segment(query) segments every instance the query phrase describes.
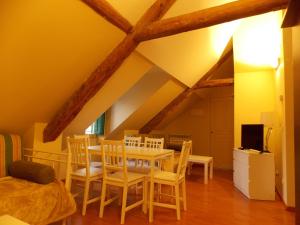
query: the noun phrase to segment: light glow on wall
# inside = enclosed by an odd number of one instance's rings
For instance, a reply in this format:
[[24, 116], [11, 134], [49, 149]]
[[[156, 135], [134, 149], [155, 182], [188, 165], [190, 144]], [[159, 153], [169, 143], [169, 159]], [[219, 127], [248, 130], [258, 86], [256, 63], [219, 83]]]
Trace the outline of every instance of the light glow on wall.
[[243, 20], [240, 26], [237, 30], [234, 35], [234, 53], [235, 61], [239, 64], [244, 66], [272, 68], [277, 68], [278, 66], [280, 54], [281, 32], [280, 26], [281, 12], [273, 12], [253, 17], [248, 18]]
[[240, 20], [236, 20], [231, 22], [225, 23], [221, 25], [213, 26], [211, 30], [212, 44], [214, 52], [218, 58], [219, 57], [220, 57], [224, 50], [226, 46], [233, 34], [235, 30], [236, 30], [240, 23]]

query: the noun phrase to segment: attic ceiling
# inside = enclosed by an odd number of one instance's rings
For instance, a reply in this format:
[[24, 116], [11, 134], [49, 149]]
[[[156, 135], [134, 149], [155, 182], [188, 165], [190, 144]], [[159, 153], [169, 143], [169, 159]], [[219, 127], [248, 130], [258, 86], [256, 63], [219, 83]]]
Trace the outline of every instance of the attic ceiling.
[[[35, 122], [49, 122], [63, 105], [106, 57], [109, 53], [125, 36], [123, 32], [105, 20], [81, 1], [67, 0], [26, 0], [0, 0], [0, 98], [2, 111], [0, 118], [0, 132], [7, 132], [22, 133]], [[130, 80], [130, 74], [127, 74], [129, 80], [122, 91], [116, 89], [117, 95], [105, 102], [105, 107], [98, 108], [89, 119], [81, 120], [80, 113], [71, 126], [76, 127], [87, 127], [91, 120], [95, 119], [136, 83], [154, 64], [186, 85], [191, 86], [204, 75], [220, 56], [234, 29], [236, 24], [229, 23], [216, 26], [143, 43], [137, 50], [133, 58], [126, 65], [122, 65], [119, 72], [110, 79], [116, 80], [132, 69], [136, 63], [143, 65], [135, 73], [134, 79]], [[140, 17], [155, 1], [125, 0], [127, 1], [107, 0], [116, 10], [134, 25]], [[163, 18], [166, 18], [225, 3], [232, 1], [218, 0], [207, 1], [191, 0], [178, 0]], [[100, 103], [92, 100], [91, 100], [88, 107], [84, 107], [81, 114], [86, 116], [85, 108], [98, 107]], [[105, 85], [107, 90], [115, 90], [114, 82]], [[105, 101], [110, 93], [106, 91], [101, 97], [101, 101]], [[221, 35], [224, 39], [220, 39]]]

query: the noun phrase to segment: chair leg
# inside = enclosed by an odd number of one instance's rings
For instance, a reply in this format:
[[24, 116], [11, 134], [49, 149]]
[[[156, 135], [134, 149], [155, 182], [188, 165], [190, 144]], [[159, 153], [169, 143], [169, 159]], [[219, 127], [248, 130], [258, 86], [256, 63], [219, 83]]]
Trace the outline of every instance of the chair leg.
[[86, 212], [87, 203], [89, 195], [89, 190], [90, 182], [91, 181], [87, 180], [85, 182], [84, 192], [83, 205], [82, 212], [82, 216], [85, 216]]
[[162, 187], [162, 185], [160, 184], [158, 184], [158, 201], [162, 200], [161, 199], [161, 197], [162, 191], [161, 193]]
[[151, 184], [150, 182], [150, 190], [149, 205], [149, 222], [153, 222], [153, 209], [154, 193], [154, 183]]
[[126, 184], [123, 188], [123, 192], [122, 203], [121, 220], [121, 224], [124, 224], [125, 218], [126, 209], [127, 199], [127, 195], [128, 187]]
[[147, 197], [146, 188], [147, 184], [146, 179], [144, 179], [143, 184], [143, 193], [142, 198], [143, 202], [142, 209], [145, 215], [147, 212], [147, 199], [146, 201]]
[[180, 197], [179, 188], [179, 184], [177, 184], [179, 183], [175, 184], [175, 188], [176, 208], [177, 216], [177, 220], [180, 220]]
[[145, 209], [145, 213], [147, 213], [148, 209], [148, 200], [149, 202], [148, 187], [150, 182], [147, 181], [147, 179], [145, 179], [144, 193], [145, 195], [144, 194], [145, 200], [144, 198]]
[[101, 219], [103, 216], [105, 203], [106, 191], [106, 182], [103, 182], [102, 184], [101, 199], [100, 207], [99, 216]]
[[181, 185], [182, 185], [182, 191], [183, 203], [183, 207], [185, 211], [187, 210], [186, 195], [186, 184], [185, 179], [184, 179]]
[[119, 191], [118, 196], [119, 194], [118, 205], [121, 206], [122, 204], [122, 193], [123, 191], [121, 186], [119, 189]]
[[189, 164], [188, 162], [188, 175], [191, 175], [192, 165], [191, 161]]

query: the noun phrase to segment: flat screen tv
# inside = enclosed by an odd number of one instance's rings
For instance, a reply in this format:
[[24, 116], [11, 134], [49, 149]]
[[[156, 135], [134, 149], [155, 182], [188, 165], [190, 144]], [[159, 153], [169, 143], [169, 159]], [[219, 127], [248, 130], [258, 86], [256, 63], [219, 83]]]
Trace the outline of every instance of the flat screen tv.
[[264, 125], [262, 124], [242, 124], [241, 130], [241, 144], [244, 149], [253, 149], [263, 151], [264, 133]]

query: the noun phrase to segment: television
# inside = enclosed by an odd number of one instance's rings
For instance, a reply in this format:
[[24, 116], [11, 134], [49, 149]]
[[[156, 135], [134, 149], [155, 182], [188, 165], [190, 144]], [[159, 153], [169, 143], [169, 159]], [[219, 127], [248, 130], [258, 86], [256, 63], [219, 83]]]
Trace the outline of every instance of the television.
[[242, 124], [241, 129], [241, 144], [243, 149], [253, 149], [261, 151], [263, 151], [264, 145], [264, 125], [262, 124]]

